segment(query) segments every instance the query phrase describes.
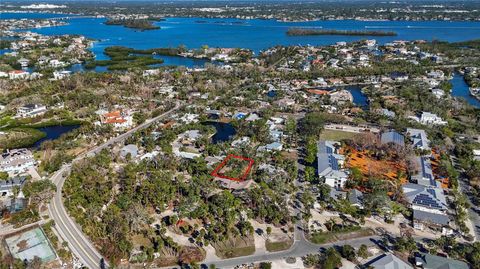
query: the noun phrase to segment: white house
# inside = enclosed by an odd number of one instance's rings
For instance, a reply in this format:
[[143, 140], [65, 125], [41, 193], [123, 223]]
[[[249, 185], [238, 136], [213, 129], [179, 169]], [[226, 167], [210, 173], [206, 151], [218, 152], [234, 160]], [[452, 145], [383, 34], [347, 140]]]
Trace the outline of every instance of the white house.
[[53, 72], [54, 79], [57, 80], [63, 79], [71, 75], [72, 71], [64, 70], [62, 71], [57, 71]]
[[448, 123], [435, 114], [428, 112], [422, 112], [419, 122], [423, 124], [443, 125], [447, 124]]
[[324, 180], [326, 184], [333, 188], [340, 189], [344, 187], [344, 185], [348, 178], [348, 173], [343, 168], [345, 157], [342, 155], [338, 154], [338, 148], [341, 143], [334, 141], [320, 141], [316, 144], [318, 149], [317, 154], [318, 163], [317, 164], [319, 177]]
[[9, 79], [25, 79], [29, 77], [29, 73], [27, 71], [21, 70], [13, 70], [8, 72]]
[[26, 118], [40, 116], [44, 114], [47, 110], [46, 106], [38, 104], [27, 104], [17, 109], [17, 113], [16, 117], [19, 118]]
[[18, 149], [8, 150], [7, 152], [0, 155], [0, 171], [9, 172], [16, 174], [16, 173], [20, 173], [26, 171], [30, 167], [35, 166], [36, 162], [31, 151], [27, 149], [23, 148], [24, 149]]

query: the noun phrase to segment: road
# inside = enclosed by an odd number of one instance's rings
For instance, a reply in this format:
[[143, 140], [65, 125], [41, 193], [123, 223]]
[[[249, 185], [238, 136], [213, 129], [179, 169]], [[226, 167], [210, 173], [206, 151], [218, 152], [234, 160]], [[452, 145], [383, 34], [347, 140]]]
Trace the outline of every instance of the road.
[[237, 265], [254, 263], [255, 262], [269, 261], [291, 257], [299, 257], [304, 256], [311, 253], [319, 253], [321, 248], [326, 248], [334, 246], [340, 246], [348, 244], [354, 247], [358, 247], [363, 244], [368, 245], [372, 245], [375, 243], [371, 240], [380, 240], [380, 236], [372, 236], [353, 239], [342, 241], [338, 241], [334, 243], [330, 243], [326, 244], [318, 245], [311, 243], [304, 238], [302, 232], [302, 239], [298, 240], [299, 241], [295, 240], [294, 245], [289, 249], [285, 251], [276, 252], [268, 253], [261, 255], [255, 255], [246, 256], [207, 263], [208, 264], [215, 264], [217, 268], [229, 268], [234, 267]]
[[470, 218], [471, 225], [473, 229], [474, 242], [480, 240], [480, 208], [477, 208], [471, 201], [472, 198], [470, 196], [468, 179], [462, 175], [465, 171], [461, 168], [456, 157], [451, 156], [451, 160], [455, 167], [461, 174], [458, 181], [459, 183], [459, 191], [467, 196], [467, 200], [470, 206], [468, 210], [469, 220]]
[[73, 219], [69, 217], [64, 206], [62, 196], [62, 190], [65, 179], [71, 169], [73, 163], [79, 161], [88, 156], [92, 156], [98, 153], [102, 150], [116, 143], [124, 140], [136, 132], [147, 127], [156, 122], [166, 117], [181, 107], [183, 105], [177, 104], [174, 108], [133, 128], [126, 132], [113, 138], [102, 144], [78, 156], [70, 163], [63, 166], [51, 177], [51, 181], [56, 185], [57, 190], [53, 198], [48, 207], [50, 216], [55, 222], [55, 228], [63, 239], [68, 243], [69, 247], [75, 255], [86, 266], [90, 268], [100, 268], [100, 262], [102, 257], [88, 238], [84, 235], [79, 226], [75, 223]]

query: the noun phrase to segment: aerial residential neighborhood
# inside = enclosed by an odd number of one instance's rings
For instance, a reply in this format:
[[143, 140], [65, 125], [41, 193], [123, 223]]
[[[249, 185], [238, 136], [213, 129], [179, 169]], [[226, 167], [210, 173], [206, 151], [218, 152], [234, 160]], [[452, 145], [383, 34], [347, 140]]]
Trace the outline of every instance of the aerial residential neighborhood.
[[0, 1], [0, 269], [75, 268], [107, 268], [358, 269], [480, 269], [480, 10], [479, 1], [349, 1], [111, 1], [8, 1]]

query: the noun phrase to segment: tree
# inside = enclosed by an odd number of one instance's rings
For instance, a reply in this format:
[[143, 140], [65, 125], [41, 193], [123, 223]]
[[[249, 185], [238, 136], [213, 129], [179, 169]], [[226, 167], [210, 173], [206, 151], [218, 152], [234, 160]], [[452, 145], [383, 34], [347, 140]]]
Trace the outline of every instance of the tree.
[[259, 268], [262, 269], [271, 269], [272, 267], [271, 262], [261, 262]]
[[6, 172], [1, 171], [0, 174], [0, 180], [7, 180], [9, 177], [8, 173]]
[[267, 235], [270, 235], [272, 232], [272, 228], [269, 226], [267, 226], [266, 231]]
[[335, 248], [331, 247], [326, 250], [322, 263], [321, 261], [321, 268], [324, 269], [334, 269], [341, 266], [342, 265], [341, 261], [341, 257], [340, 255]]
[[358, 256], [364, 259], [368, 258], [369, 255], [367, 246], [364, 244], [362, 244], [359, 249], [357, 253]]
[[355, 249], [351, 246], [349, 245], [343, 245], [341, 249], [341, 256], [350, 261], [355, 261], [356, 257]]

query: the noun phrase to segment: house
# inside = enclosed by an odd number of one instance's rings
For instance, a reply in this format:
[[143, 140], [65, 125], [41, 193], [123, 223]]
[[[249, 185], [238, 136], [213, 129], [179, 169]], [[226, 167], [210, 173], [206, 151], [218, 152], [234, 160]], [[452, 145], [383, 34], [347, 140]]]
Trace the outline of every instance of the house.
[[425, 131], [420, 129], [416, 129], [408, 128], [407, 131], [407, 135], [409, 136], [413, 143], [413, 147], [416, 149], [425, 150], [430, 150], [430, 146], [429, 145], [430, 141], [428, 140], [427, 135]]
[[447, 214], [447, 210], [448, 208], [445, 195], [442, 189], [437, 187], [420, 185], [418, 184], [409, 183], [402, 186], [405, 198], [413, 211], [413, 225], [415, 229], [423, 230], [426, 227], [437, 229], [441, 229], [443, 233], [447, 232], [450, 220]]
[[20, 173], [26, 171], [30, 167], [35, 166], [36, 162], [31, 151], [27, 149], [23, 148], [21, 149], [17, 149], [7, 150], [7, 152], [0, 155], [0, 171], [15, 173]]
[[27, 71], [21, 70], [13, 70], [8, 72], [9, 79], [25, 79], [29, 77], [29, 73]]
[[14, 195], [14, 188], [17, 187], [21, 190], [27, 179], [24, 175], [20, 177], [13, 177], [15, 178], [0, 181], [0, 199], [4, 197], [10, 197]]
[[438, 187], [438, 184], [434, 177], [432, 169], [431, 162], [430, 158], [427, 156], [419, 156], [421, 157], [416, 157], [416, 163], [419, 169], [411, 178], [412, 180], [417, 182], [417, 184], [425, 186], [429, 186]]
[[426, 253], [415, 253], [415, 265], [420, 268], [427, 269], [469, 269], [468, 264], [462, 261], [452, 259], [439, 256], [433, 255]]
[[318, 151], [317, 152], [317, 158], [318, 160], [317, 165], [319, 177], [324, 180], [326, 184], [333, 188], [339, 189], [343, 188], [344, 185], [348, 178], [347, 172], [342, 168], [345, 158], [343, 155], [338, 154], [338, 149], [337, 149], [340, 145], [340, 143], [335, 141], [319, 141], [317, 144]]
[[100, 114], [101, 121], [99, 121], [103, 124], [108, 124], [112, 125], [116, 128], [128, 128], [132, 126], [133, 124], [133, 117], [128, 113], [117, 110], [112, 112], [106, 112], [102, 110], [103, 111], [97, 111], [98, 114]]
[[380, 114], [389, 118], [395, 118], [396, 114], [395, 112], [384, 108], [383, 108], [379, 110], [379, 114]]
[[30, 61], [28, 59], [24, 58], [20, 58], [17, 62], [21, 65], [22, 68], [28, 67]]
[[404, 147], [404, 136], [394, 131], [388, 131], [390, 132], [386, 132], [382, 133], [381, 138], [381, 143], [384, 144], [393, 144], [397, 145], [401, 147]]
[[59, 80], [67, 77], [71, 75], [72, 71], [64, 70], [62, 71], [54, 71], [53, 74], [55, 80]]
[[441, 89], [435, 88], [431, 90], [433, 95], [437, 98], [439, 99], [443, 97], [445, 94], [445, 92]]
[[383, 254], [377, 257], [365, 264], [366, 269], [367, 268], [382, 269], [413, 269], [412, 265], [402, 260], [396, 256], [391, 253], [387, 253], [389, 254]]
[[175, 156], [188, 159], [193, 159], [201, 156], [200, 152], [195, 148], [191, 146], [195, 141], [201, 137], [201, 134], [199, 130], [188, 130], [183, 133], [179, 134], [176, 139], [172, 143], [172, 151]]
[[435, 114], [428, 112], [422, 112], [421, 116], [418, 121], [423, 124], [428, 125], [430, 124], [435, 125], [444, 125], [448, 123]]
[[119, 153], [122, 158], [126, 158], [128, 156], [133, 159], [137, 157], [138, 155], [138, 148], [137, 146], [133, 144], [131, 144], [124, 146], [120, 151], [120, 153]]
[[47, 110], [46, 106], [38, 104], [27, 104], [17, 109], [17, 113], [16, 117], [19, 118], [27, 118], [40, 116], [44, 114]]
[[480, 161], [480, 150], [473, 150], [474, 160], [479, 161]]
[[361, 209], [363, 209], [363, 193], [355, 188], [348, 193], [347, 198], [352, 205], [357, 207]]

